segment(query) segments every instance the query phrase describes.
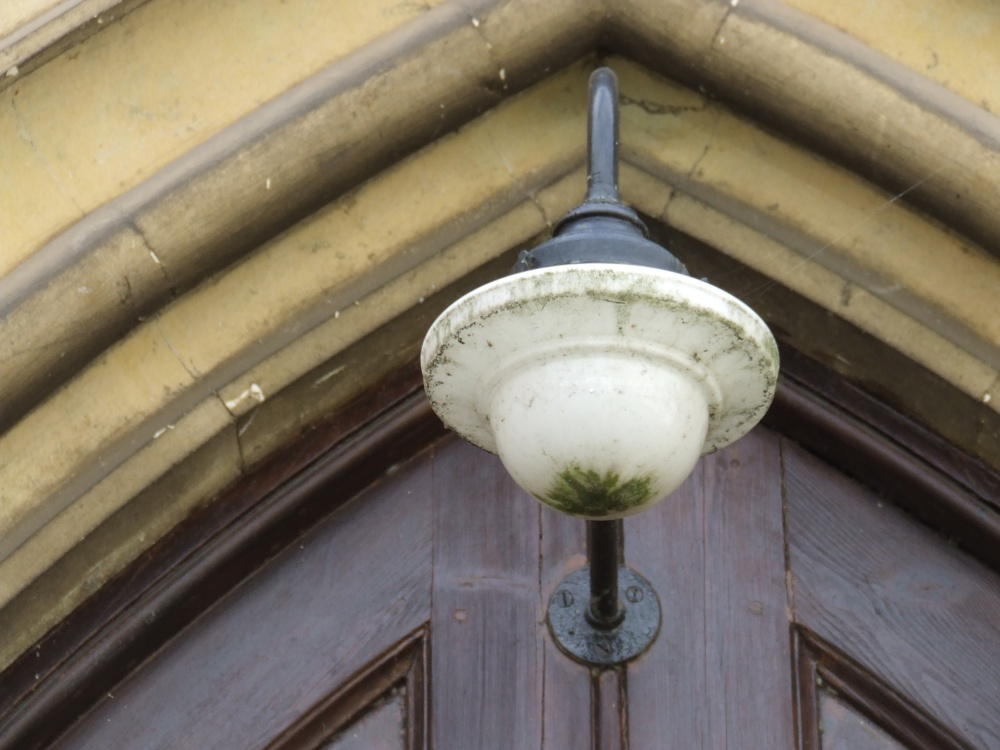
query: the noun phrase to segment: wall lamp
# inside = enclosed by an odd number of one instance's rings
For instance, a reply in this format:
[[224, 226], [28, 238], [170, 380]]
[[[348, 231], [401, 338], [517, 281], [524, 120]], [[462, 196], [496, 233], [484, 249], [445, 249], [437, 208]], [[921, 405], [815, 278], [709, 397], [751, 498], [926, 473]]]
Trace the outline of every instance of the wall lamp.
[[660, 503], [689, 476], [699, 457], [737, 440], [760, 420], [773, 399], [778, 374], [778, 351], [772, 332], [750, 308], [726, 292], [693, 277], [668, 250], [647, 239], [647, 229], [634, 211], [622, 202], [617, 186], [618, 104], [617, 77], [609, 68], [600, 68], [591, 75], [588, 127], [589, 176], [585, 201], [556, 224], [552, 239], [520, 255], [512, 274], [474, 290], [446, 309], [429, 329], [420, 354], [425, 387], [431, 405], [445, 425], [479, 447], [497, 454], [516, 483], [545, 505], [586, 520], [588, 567], [564, 578], [550, 600], [547, 622], [562, 650], [588, 665], [624, 663], [646, 649], [659, 631], [660, 604], [649, 582], [623, 564], [623, 518]]

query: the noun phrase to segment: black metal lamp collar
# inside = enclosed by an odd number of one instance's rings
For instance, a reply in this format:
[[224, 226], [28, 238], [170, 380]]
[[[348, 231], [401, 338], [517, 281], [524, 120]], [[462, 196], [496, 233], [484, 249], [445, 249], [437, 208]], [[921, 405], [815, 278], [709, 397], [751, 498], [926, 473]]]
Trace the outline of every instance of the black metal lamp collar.
[[618, 187], [618, 167], [619, 119], [617, 78], [610, 68], [599, 68], [591, 76], [588, 139], [588, 189], [584, 202], [570, 212], [555, 226], [553, 239], [530, 251], [522, 251], [515, 267], [515, 272], [567, 264], [599, 262], [644, 266], [687, 275], [685, 266], [665, 248], [647, 239], [647, 228], [632, 208], [622, 202]]

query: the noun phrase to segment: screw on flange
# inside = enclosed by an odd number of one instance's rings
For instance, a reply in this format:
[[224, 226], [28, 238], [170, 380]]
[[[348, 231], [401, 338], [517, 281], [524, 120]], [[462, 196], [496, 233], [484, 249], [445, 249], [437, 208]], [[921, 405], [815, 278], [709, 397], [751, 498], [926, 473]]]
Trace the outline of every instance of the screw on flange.
[[636, 603], [642, 601], [644, 595], [642, 589], [635, 585], [627, 587], [625, 594], [627, 600], [631, 603]]
[[654, 640], [659, 629], [661, 616], [659, 602], [648, 581], [627, 567], [618, 567], [619, 589], [622, 595], [622, 620], [610, 628], [601, 623], [595, 623], [588, 610], [591, 591], [589, 570], [585, 568], [570, 573], [554, 591], [548, 605], [547, 618], [550, 631], [555, 641], [562, 650], [573, 658], [587, 665], [604, 667], [625, 663], [645, 651]]

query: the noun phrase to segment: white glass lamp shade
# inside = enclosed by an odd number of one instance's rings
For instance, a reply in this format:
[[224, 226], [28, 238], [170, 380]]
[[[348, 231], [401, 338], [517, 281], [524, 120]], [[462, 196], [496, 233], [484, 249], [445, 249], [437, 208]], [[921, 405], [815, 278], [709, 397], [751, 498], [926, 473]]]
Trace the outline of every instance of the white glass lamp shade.
[[448, 308], [431, 327], [420, 356], [428, 398], [445, 424], [478, 446], [498, 454], [515, 481], [537, 499], [571, 515], [594, 519], [611, 519], [637, 513], [668, 496], [689, 475], [699, 457], [737, 439], [759, 421], [773, 397], [778, 367], [777, 347], [766, 325], [745, 305], [719, 289], [686, 276], [646, 267], [594, 263], [551, 267], [509, 276], [477, 289]]

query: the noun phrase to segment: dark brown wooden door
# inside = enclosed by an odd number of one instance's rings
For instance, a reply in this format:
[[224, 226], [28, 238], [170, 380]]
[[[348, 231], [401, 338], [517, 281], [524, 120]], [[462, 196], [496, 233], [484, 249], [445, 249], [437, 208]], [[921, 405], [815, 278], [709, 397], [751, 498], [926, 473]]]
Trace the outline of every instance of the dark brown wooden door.
[[683, 488], [656, 509], [626, 522], [626, 559], [657, 589], [665, 617], [651, 650], [625, 669], [593, 672], [562, 655], [549, 638], [543, 618], [548, 597], [566, 573], [584, 564], [583, 523], [546, 510], [515, 487], [495, 458], [452, 438], [442, 440], [342, 507], [267, 564], [133, 673], [55, 745], [60, 748], [627, 748], [802, 748], [832, 750], [911, 747], [1000, 748], [1000, 577], [878, 497], [772, 432], [760, 428], [733, 447], [703, 460]]

